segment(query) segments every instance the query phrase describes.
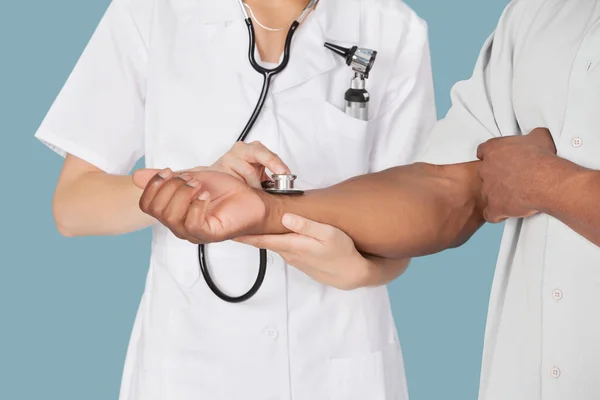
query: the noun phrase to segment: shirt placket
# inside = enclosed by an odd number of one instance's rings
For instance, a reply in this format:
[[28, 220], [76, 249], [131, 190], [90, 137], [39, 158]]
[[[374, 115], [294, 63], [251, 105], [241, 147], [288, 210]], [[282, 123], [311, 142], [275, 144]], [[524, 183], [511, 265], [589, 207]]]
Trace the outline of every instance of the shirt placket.
[[[542, 298], [543, 310], [543, 327], [541, 368], [543, 400], [557, 400], [565, 398], [573, 379], [575, 359], [576, 355], [572, 354], [569, 344], [577, 341], [578, 328], [571, 323], [571, 317], [577, 310], [578, 306], [573, 299], [578, 286], [573, 280], [573, 262], [577, 262], [576, 243], [568, 243], [574, 238], [566, 236], [571, 230], [556, 219], [551, 218], [546, 234], [547, 240]], [[559, 156], [584, 166], [590, 161], [585, 154], [585, 147], [591, 133], [586, 123], [590, 119], [584, 115], [589, 114], [590, 96], [590, 73], [600, 59], [600, 26], [598, 22], [584, 40], [573, 65], [569, 86], [569, 94], [562, 131], [556, 140], [557, 152]]]

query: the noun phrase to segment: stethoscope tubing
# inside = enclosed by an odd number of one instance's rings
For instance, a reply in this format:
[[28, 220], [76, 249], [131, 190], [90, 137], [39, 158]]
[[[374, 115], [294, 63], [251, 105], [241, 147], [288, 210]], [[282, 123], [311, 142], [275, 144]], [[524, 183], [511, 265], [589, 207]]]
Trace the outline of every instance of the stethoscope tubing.
[[[242, 132], [235, 142], [245, 141], [248, 135], [259, 116], [264, 106], [272, 82], [272, 78], [284, 70], [287, 66], [289, 62], [291, 45], [293, 37], [301, 22], [294, 21], [290, 27], [285, 41], [283, 58], [281, 62], [277, 67], [270, 69], [262, 67], [256, 60], [255, 54], [256, 48], [256, 40], [254, 28], [251, 19], [247, 17], [245, 20], [247, 26], [249, 37], [249, 49], [248, 56], [251, 66], [259, 73], [263, 76], [263, 83], [260, 95], [253, 112]], [[247, 301], [255, 295], [263, 284], [266, 275], [267, 265], [267, 253], [265, 249], [259, 249], [259, 270], [255, 282], [248, 292], [240, 296], [236, 297], [230, 296], [221, 291], [212, 278], [208, 266], [206, 255], [206, 246], [201, 243], [198, 247], [198, 256], [200, 269], [205, 281], [212, 292], [222, 300], [231, 303], [239, 303]]]
[[248, 55], [249, 61], [251, 65], [257, 72], [263, 76], [263, 83], [261, 92], [255, 108], [252, 114], [237, 141], [244, 141], [255, 123], [264, 105], [271, 85], [272, 78], [284, 70], [289, 64], [291, 43], [294, 35], [299, 25], [298, 21], [294, 21], [291, 26], [286, 37], [282, 62], [276, 68], [268, 69], [260, 65], [256, 60], [255, 54], [256, 42], [255, 33], [251, 19], [245, 19], [248, 31], [250, 43]]

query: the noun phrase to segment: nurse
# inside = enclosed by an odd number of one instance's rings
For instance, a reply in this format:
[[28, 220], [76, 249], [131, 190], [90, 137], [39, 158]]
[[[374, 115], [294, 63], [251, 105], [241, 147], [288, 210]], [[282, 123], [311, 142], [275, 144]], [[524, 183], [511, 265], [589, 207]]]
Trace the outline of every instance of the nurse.
[[[298, 186], [307, 189], [325, 187], [356, 175], [411, 162], [435, 119], [435, 113], [426, 24], [399, 0], [321, 0], [304, 21], [293, 39], [290, 65], [275, 80], [264, 109], [247, 141], [264, 143], [231, 146], [249, 118], [261, 87], [261, 78], [247, 61], [248, 36], [238, 0], [114, 0], [41, 126], [36, 136], [66, 158], [53, 203], [58, 229], [66, 236], [123, 234], [153, 225], [152, 253], [147, 281], [130, 341], [120, 395], [121, 400], [261, 399], [302, 400], [331, 399], [406, 400], [407, 395], [402, 358], [385, 284], [406, 269], [407, 260], [364, 259], [346, 235], [332, 228], [330, 246], [314, 245], [303, 259], [326, 264], [342, 278], [366, 263], [381, 272], [376, 282], [311, 277], [288, 265], [279, 254], [269, 253], [267, 278], [257, 295], [243, 304], [224, 303], [211, 292], [200, 275], [196, 246], [175, 236], [170, 230], [138, 209], [141, 192], [128, 176], [143, 155], [148, 168], [180, 170], [202, 167], [227, 172], [251, 184], [259, 181], [263, 166], [274, 172], [292, 171], [299, 176]], [[288, 26], [306, 6], [306, 1], [247, 0], [245, 8], [253, 15], [260, 61], [268, 66], [279, 62]], [[370, 121], [358, 121], [343, 113], [344, 94], [353, 75], [349, 67], [322, 45], [326, 42], [377, 49], [379, 57], [367, 83], [371, 96]], [[225, 293], [245, 293], [256, 278], [258, 256], [256, 249], [239, 243], [225, 242], [208, 246], [208, 259], [214, 280]], [[281, 156], [272, 156], [267, 148]]]

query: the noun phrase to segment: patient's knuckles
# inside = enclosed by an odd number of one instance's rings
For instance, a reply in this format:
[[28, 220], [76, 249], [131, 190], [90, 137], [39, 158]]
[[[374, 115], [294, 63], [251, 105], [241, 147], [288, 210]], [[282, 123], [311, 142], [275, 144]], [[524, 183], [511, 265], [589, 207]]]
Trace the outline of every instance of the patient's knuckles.
[[168, 209], [163, 212], [163, 217], [162, 215], [163, 220], [167, 225], [171, 226], [182, 225], [182, 220], [181, 216], [176, 213], [172, 209]]

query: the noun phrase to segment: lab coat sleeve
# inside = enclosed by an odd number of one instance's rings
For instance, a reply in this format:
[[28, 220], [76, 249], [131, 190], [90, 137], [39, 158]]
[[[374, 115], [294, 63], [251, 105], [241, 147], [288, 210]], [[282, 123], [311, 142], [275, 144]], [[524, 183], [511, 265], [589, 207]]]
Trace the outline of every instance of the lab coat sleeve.
[[477, 60], [476, 66], [470, 79], [457, 83], [453, 88], [451, 94], [452, 106], [446, 116], [438, 122], [428, 136], [426, 141], [416, 160], [439, 165], [467, 162], [476, 160], [476, 149], [482, 143], [495, 137], [519, 134], [520, 130], [514, 112], [512, 96], [513, 74], [513, 65], [518, 56], [518, 42], [523, 30], [529, 25], [525, 20], [536, 13], [531, 13], [541, 2], [537, 0], [514, 0], [506, 7], [495, 31], [486, 41]]
[[40, 140], [62, 156], [68, 153], [82, 159], [111, 174], [127, 174], [144, 154], [144, 114], [145, 78], [148, 53], [145, 39], [140, 24], [134, 20], [130, 0], [114, 0], [110, 5], [73, 70], [35, 135]]
[[413, 161], [423, 144], [423, 140], [432, 128], [436, 120], [436, 113], [427, 24], [410, 9], [408, 23], [407, 34], [402, 43], [402, 48], [395, 63], [389, 82], [387, 93], [382, 102], [381, 111], [369, 128], [370, 134], [376, 135], [370, 160], [370, 171], [375, 172], [403, 164], [407, 164]]

